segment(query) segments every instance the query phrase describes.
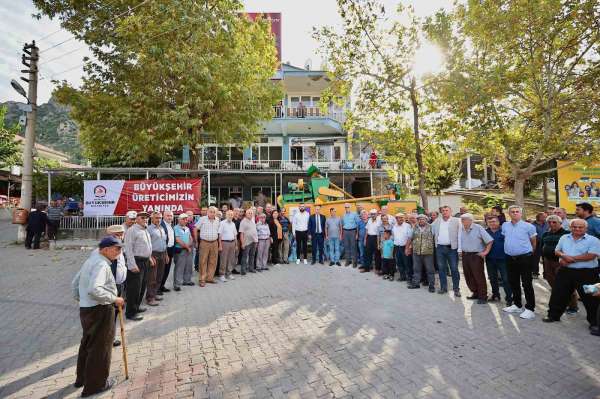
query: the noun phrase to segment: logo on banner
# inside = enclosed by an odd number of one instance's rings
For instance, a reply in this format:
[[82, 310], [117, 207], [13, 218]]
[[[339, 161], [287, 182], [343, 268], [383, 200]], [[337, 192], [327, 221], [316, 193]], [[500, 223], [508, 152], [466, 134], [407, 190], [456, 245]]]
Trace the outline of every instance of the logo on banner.
[[98, 185], [94, 187], [94, 194], [96, 198], [103, 198], [106, 196], [107, 192], [106, 187], [105, 187], [101, 185]]

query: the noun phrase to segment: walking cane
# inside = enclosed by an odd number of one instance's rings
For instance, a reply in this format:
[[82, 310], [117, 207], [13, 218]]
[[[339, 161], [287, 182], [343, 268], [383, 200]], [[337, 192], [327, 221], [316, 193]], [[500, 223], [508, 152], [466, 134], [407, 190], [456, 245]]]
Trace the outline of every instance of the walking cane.
[[121, 338], [123, 354], [123, 358], [125, 371], [125, 378], [128, 379], [128, 367], [127, 356], [126, 345], [124, 327], [124, 322], [122, 309], [122, 305], [118, 305], [118, 310], [120, 326]]

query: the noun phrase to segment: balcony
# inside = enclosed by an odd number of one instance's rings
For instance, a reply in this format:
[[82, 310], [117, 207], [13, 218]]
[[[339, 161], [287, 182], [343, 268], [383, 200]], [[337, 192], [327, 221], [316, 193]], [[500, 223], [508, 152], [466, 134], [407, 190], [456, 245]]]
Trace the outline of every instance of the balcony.
[[274, 110], [273, 119], [331, 119], [340, 123], [344, 123], [346, 119], [344, 110], [329, 109], [325, 113], [319, 106], [306, 106], [288, 107], [280, 105], [275, 105]]
[[[356, 172], [364, 171], [378, 171], [387, 170], [387, 164], [380, 160], [376, 163], [358, 160], [354, 161], [342, 160], [335, 161], [305, 160], [221, 160], [217, 161], [201, 161], [199, 164], [199, 169], [205, 169], [214, 171], [263, 172], [278, 172], [282, 171], [295, 172], [293, 171], [303, 172], [307, 171], [312, 165], [316, 166], [323, 171]], [[174, 169], [186, 169], [180, 162], [172, 161], [162, 165]]]

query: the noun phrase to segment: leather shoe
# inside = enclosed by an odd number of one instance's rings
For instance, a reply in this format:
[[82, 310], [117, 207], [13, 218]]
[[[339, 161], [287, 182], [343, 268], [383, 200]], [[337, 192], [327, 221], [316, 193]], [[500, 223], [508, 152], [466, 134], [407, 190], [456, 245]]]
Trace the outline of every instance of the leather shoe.
[[181, 288], [177, 286], [178, 287], [174, 287], [174, 291], [178, 291], [176, 292], [181, 291]]
[[74, 383], [74, 387], [76, 388], [80, 388], [84, 386], [84, 383], [80, 382], [75, 381], [77, 382]]
[[553, 318], [547, 317], [546, 317], [541, 320], [546, 323], [558, 322], [561, 321]]
[[474, 300], [478, 299], [477, 295], [472, 295], [465, 298], [469, 300]]
[[596, 336], [600, 336], [600, 328], [595, 326], [590, 326], [590, 334]]
[[161, 301], [164, 299], [161, 297], [157, 296], [156, 298], [155, 296], [155, 301]]
[[420, 285], [416, 285], [412, 284], [410, 285], [408, 285], [407, 288], [410, 289], [420, 289]]
[[154, 301], [150, 301], [146, 303], [148, 304], [146, 305], [154, 307], [159, 306], [159, 303], [153, 300]]
[[113, 341], [113, 347], [117, 347], [121, 345], [121, 341], [117, 339]]
[[85, 396], [82, 392], [82, 397], [87, 397], [101, 393], [110, 390], [115, 385], [116, 381], [114, 378], [108, 378], [106, 382], [104, 387], [98, 391], [97, 392], [85, 394]]
[[126, 319], [133, 321], [139, 321], [143, 320], [143, 316], [135, 315], [136, 316], [126, 317]]
[[148, 310], [146, 309], [148, 308], [140, 307], [139, 307], [138, 312], [138, 313], [142, 313]]
[[487, 300], [485, 299], [478, 299], [477, 301], [477, 305], [478, 304], [482, 305], [487, 304]]
[[159, 290], [163, 293], [166, 293], [172, 291], [169, 289], [164, 287]]
[[199, 285], [201, 287], [205, 287], [206, 284], [204, 282], [200, 282]]

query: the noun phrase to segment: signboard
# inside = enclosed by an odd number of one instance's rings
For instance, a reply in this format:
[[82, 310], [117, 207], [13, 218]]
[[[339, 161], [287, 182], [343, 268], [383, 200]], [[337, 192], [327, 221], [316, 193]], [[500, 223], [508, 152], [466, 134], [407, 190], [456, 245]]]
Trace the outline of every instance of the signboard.
[[165, 179], [161, 180], [90, 180], [84, 181], [84, 216], [124, 215], [130, 210], [151, 212], [170, 210], [177, 214], [191, 209], [195, 214], [200, 214], [201, 179]]
[[277, 58], [279, 63], [281, 63], [282, 48], [281, 33], [281, 13], [246, 13], [249, 19], [253, 21], [256, 20], [261, 15], [263, 19], [269, 20], [271, 27], [271, 32], [275, 40], [275, 44], [277, 51]]
[[558, 161], [558, 184], [557, 182], [559, 201], [559, 206], [565, 208], [568, 213], [575, 213], [575, 207], [577, 203], [583, 202], [587, 202], [591, 204], [595, 207], [600, 207], [600, 163], [596, 163], [589, 166], [585, 166], [564, 161]]

